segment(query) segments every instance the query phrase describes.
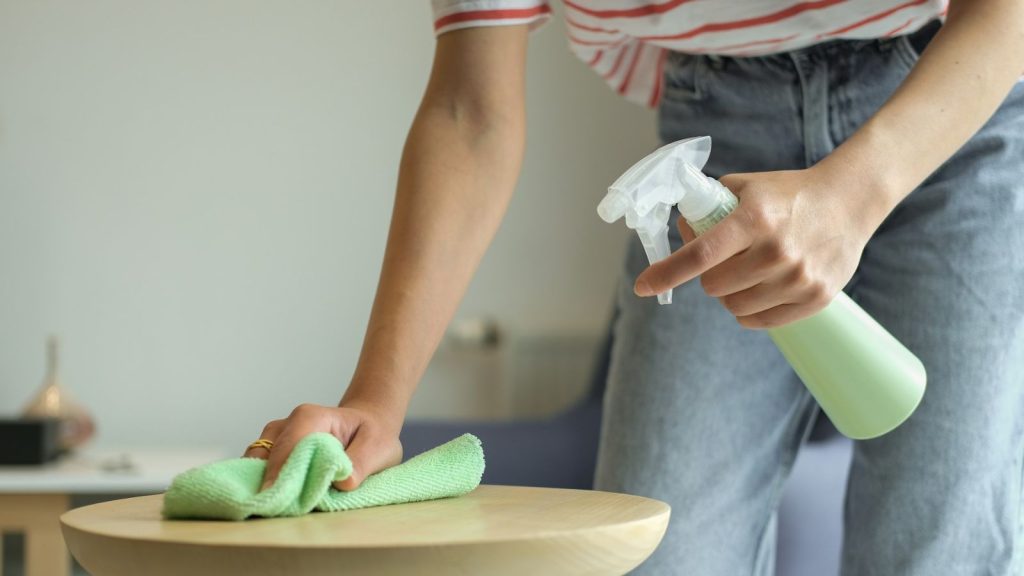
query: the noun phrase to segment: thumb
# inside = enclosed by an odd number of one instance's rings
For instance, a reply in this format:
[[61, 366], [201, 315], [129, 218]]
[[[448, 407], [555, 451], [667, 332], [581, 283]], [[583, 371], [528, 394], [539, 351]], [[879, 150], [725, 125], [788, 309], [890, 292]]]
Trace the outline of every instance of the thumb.
[[354, 435], [349, 445], [345, 447], [345, 451], [354, 466], [351, 475], [344, 480], [333, 482], [333, 487], [342, 491], [352, 491], [359, 487], [366, 477], [387, 468], [402, 463], [402, 449], [401, 444], [397, 437], [388, 439], [367, 434], [361, 430]]

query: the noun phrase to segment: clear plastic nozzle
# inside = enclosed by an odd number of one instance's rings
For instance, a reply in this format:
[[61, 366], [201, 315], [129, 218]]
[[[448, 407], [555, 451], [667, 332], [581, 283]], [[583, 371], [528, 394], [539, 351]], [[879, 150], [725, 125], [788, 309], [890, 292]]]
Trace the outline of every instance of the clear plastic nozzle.
[[[686, 185], [687, 171], [693, 169], [700, 178], [705, 178], [700, 172], [710, 155], [711, 143], [710, 137], [704, 136], [671, 143], [656, 150], [635, 164], [624, 173], [610, 186], [607, 194], [597, 207], [598, 214], [604, 222], [612, 223], [624, 217], [627, 226], [637, 232], [650, 263], [654, 264], [669, 255], [668, 224], [672, 207], [692, 195], [700, 196], [706, 184], [700, 183], [699, 188]], [[671, 290], [657, 296], [660, 304], [671, 303]], [[691, 188], [697, 188], [696, 194], [691, 194]]]
[[608, 223], [613, 223], [624, 216], [631, 205], [629, 199], [621, 192], [615, 190], [611, 190], [599, 204], [597, 210], [600, 218]]

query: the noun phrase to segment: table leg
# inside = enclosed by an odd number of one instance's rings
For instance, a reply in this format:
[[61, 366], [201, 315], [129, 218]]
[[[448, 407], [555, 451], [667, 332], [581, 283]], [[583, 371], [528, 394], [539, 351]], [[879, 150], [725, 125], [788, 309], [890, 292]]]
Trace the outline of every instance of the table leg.
[[2, 494], [0, 498], [0, 529], [7, 531], [17, 530], [25, 534], [25, 576], [68, 576], [70, 569], [69, 557], [60, 528], [59, 516], [68, 509], [70, 498], [65, 494]]
[[66, 576], [70, 573], [69, 560], [62, 536], [59, 530], [45, 530], [37, 529], [26, 533], [26, 562], [26, 576]]

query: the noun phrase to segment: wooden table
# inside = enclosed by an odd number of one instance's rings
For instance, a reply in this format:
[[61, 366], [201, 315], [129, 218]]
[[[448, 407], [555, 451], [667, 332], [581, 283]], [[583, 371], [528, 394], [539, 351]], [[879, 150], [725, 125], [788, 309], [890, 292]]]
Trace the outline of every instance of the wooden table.
[[[25, 576], [66, 576], [71, 569], [60, 529], [59, 516], [69, 509], [71, 494], [142, 494], [163, 492], [174, 475], [188, 468], [220, 459], [225, 455], [220, 451], [188, 451], [132, 448], [123, 450], [105, 449], [90, 450], [41, 466], [0, 466], [0, 532], [20, 532], [25, 534]], [[0, 556], [0, 575], [3, 571], [3, 562]]]
[[317, 513], [295, 518], [255, 519], [243, 522], [162, 520], [160, 516], [161, 496], [148, 496], [103, 503], [72, 510], [61, 516], [65, 540], [74, 557], [94, 576], [181, 576], [229, 576], [358, 574], [362, 575], [467, 574], [622, 575], [638, 565], [654, 551], [664, 534], [671, 513], [668, 504], [648, 498], [596, 491], [484, 485], [467, 495], [454, 498], [330, 513]]

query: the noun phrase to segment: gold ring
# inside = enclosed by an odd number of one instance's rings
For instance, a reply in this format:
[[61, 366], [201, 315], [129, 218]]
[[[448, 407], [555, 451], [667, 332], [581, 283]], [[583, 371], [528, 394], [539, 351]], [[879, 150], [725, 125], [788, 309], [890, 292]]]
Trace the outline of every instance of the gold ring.
[[274, 442], [270, 440], [262, 438], [256, 441], [255, 441], [248, 446], [248, 449], [259, 448], [265, 448], [268, 452], [274, 447]]

